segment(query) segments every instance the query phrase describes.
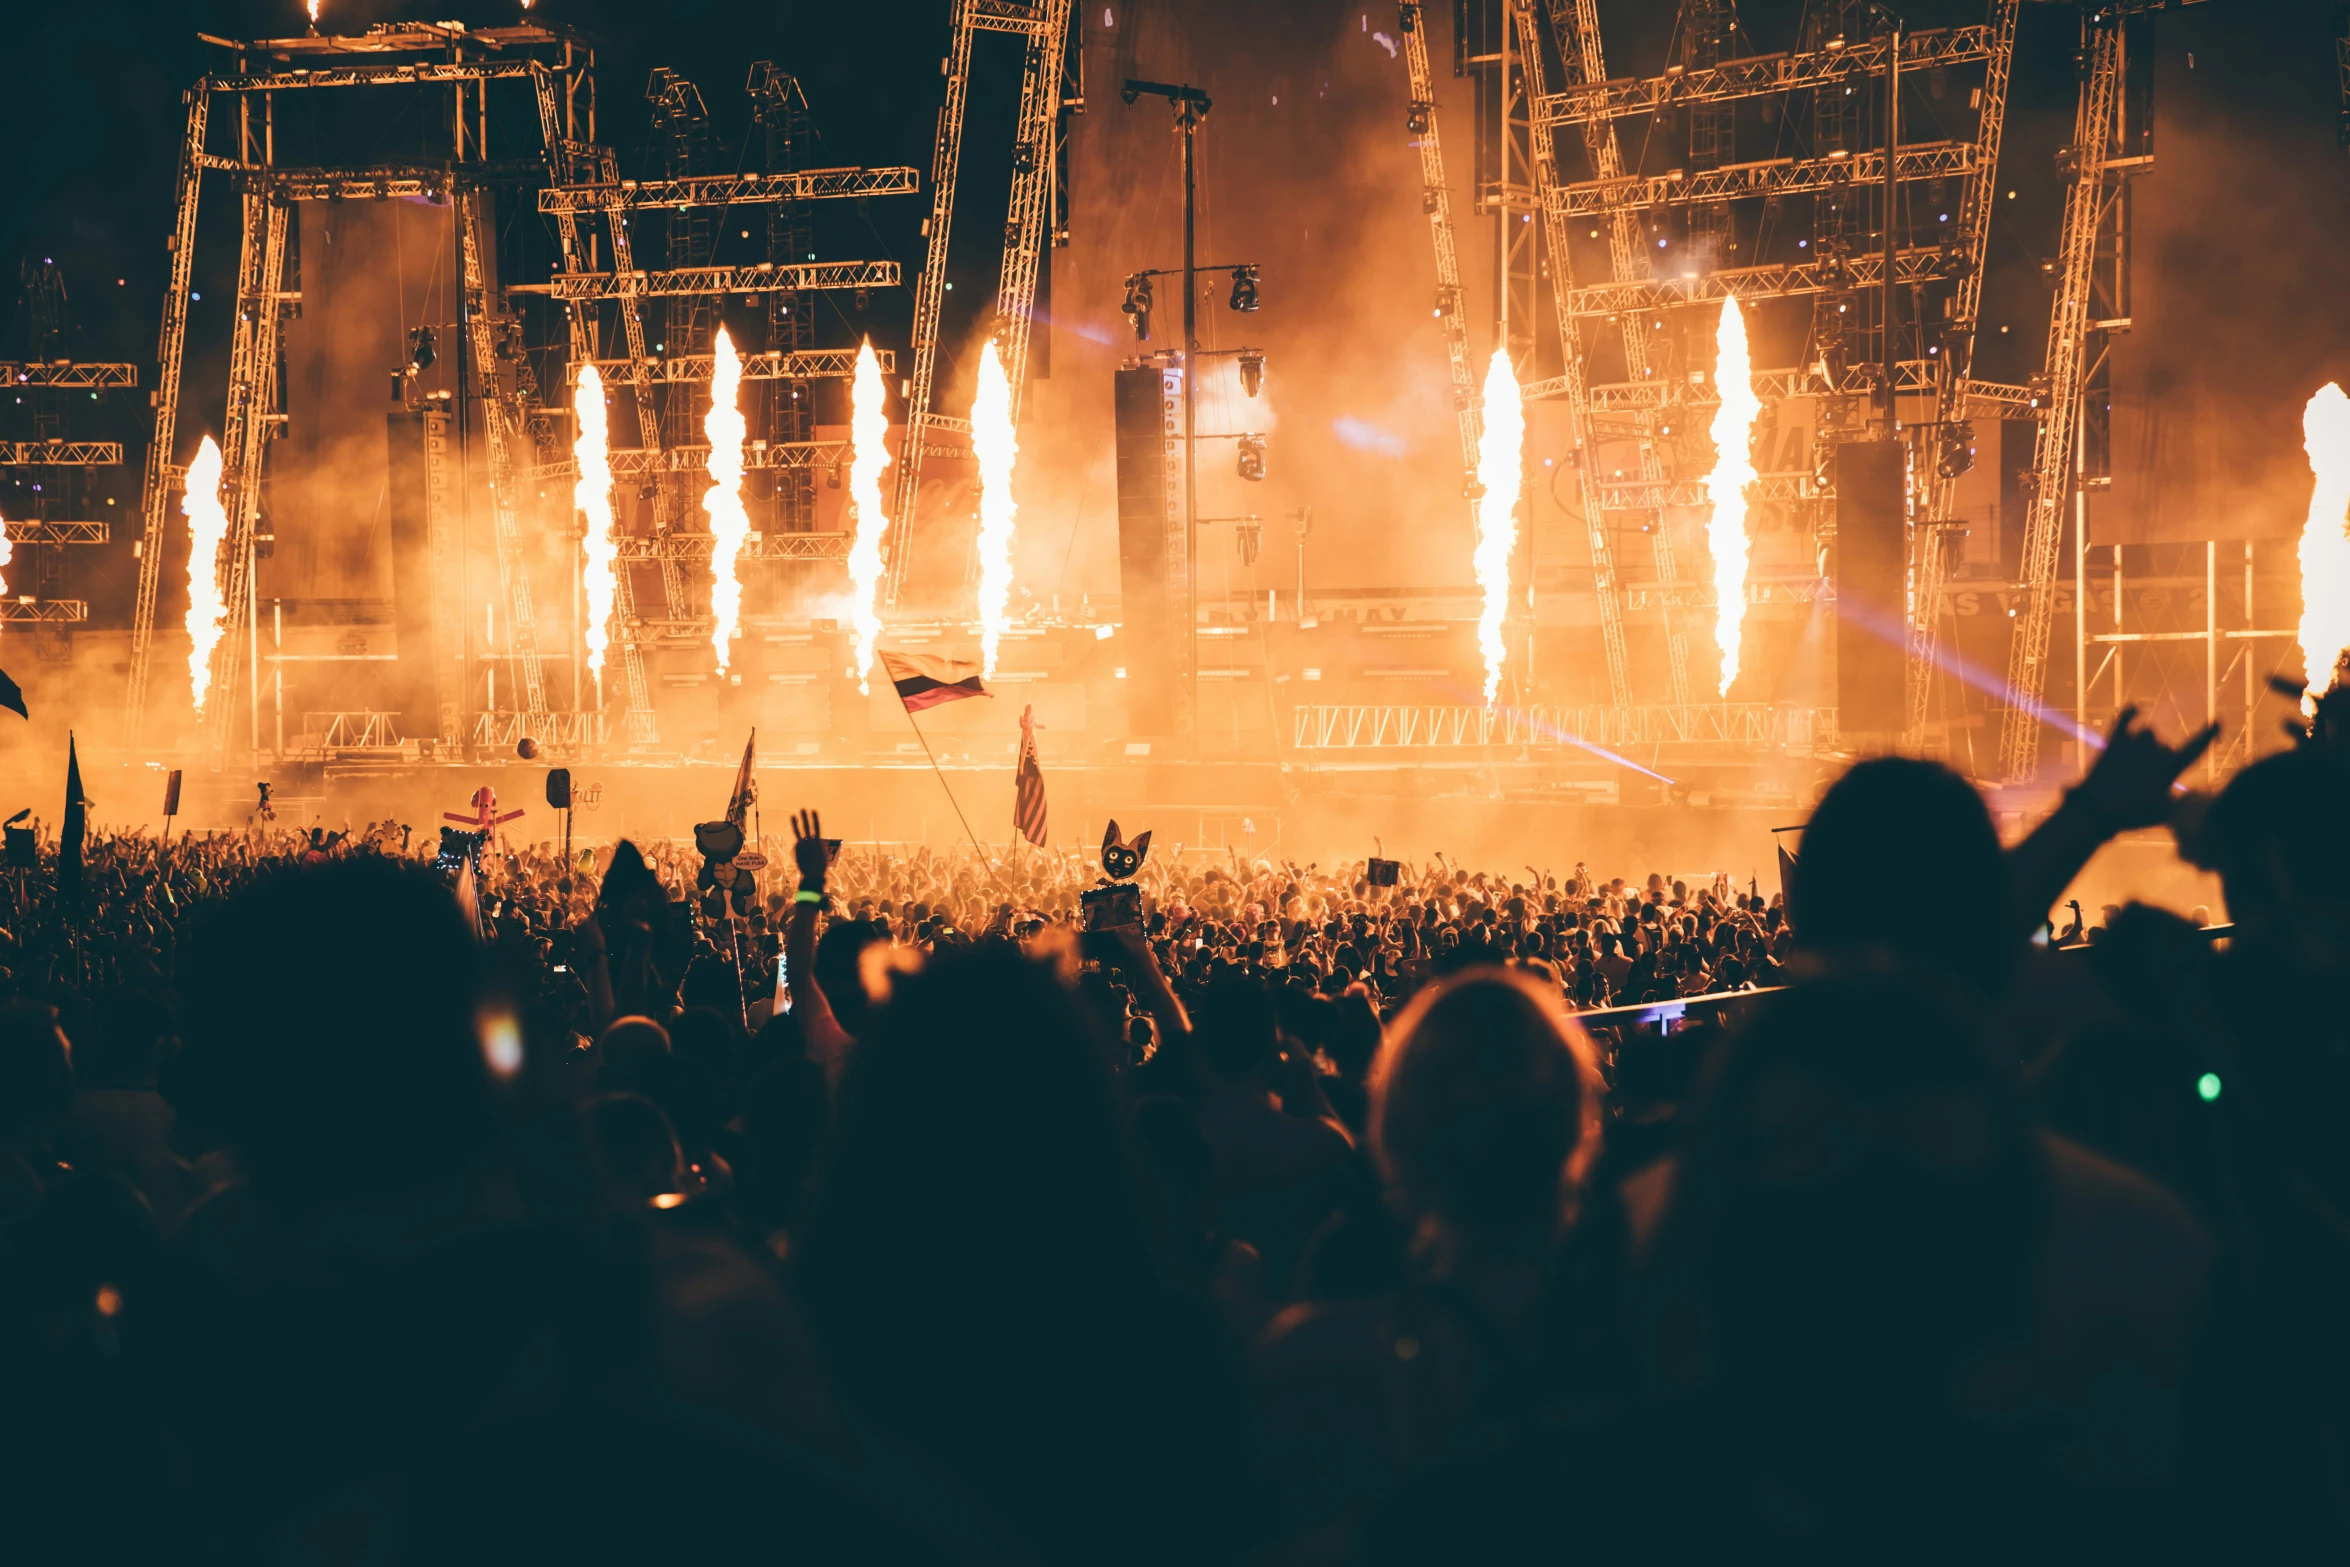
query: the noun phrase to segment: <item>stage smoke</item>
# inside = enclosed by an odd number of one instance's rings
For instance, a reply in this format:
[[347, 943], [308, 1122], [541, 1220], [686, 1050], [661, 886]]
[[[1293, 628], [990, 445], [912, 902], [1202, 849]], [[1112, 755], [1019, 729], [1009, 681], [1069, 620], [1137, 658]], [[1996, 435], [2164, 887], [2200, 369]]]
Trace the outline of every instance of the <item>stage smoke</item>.
[[573, 504], [584, 520], [583, 594], [585, 602], [584, 638], [588, 668], [598, 684], [599, 707], [601, 703], [601, 679], [617, 588], [617, 550], [611, 494], [612, 482], [608, 453], [608, 425], [603, 383], [593, 364], [582, 366], [574, 393], [576, 478]]
[[1746, 488], [1758, 476], [1751, 459], [1751, 431], [1762, 405], [1752, 389], [1749, 347], [1741, 310], [1735, 299], [1725, 299], [1720, 315], [1714, 378], [1721, 401], [1713, 417], [1710, 433], [1717, 449], [1716, 463], [1706, 482], [1712, 507], [1708, 530], [1716, 596], [1716, 639], [1720, 654], [1719, 694], [1726, 698], [1738, 673], [1749, 557]]
[[224, 459], [215, 441], [207, 434], [186, 473], [182, 510], [189, 520], [191, 544], [187, 570], [189, 601], [185, 626], [190, 638], [189, 670], [193, 705], [198, 716], [202, 717], [210, 682], [209, 662], [224, 625], [228, 611], [219, 584], [219, 560], [229, 532], [229, 518], [219, 497]]
[[742, 594], [737, 559], [749, 533], [749, 520], [741, 496], [747, 423], [738, 406], [742, 363], [722, 325], [714, 339], [711, 404], [703, 426], [710, 446], [709, 471], [713, 483], [702, 499], [713, 537], [711, 606], [713, 618], [713, 643], [719, 673], [727, 672], [731, 641], [737, 625]]
[[2304, 410], [2304, 445], [2315, 480], [2300, 548], [2303, 606], [2299, 635], [2305, 670], [2304, 712], [2314, 713], [2314, 698], [2329, 690], [2343, 652], [2350, 647], [2350, 534], [2346, 534], [2346, 514], [2350, 514], [2350, 400], [2338, 383], [2329, 382], [2310, 399]]
[[883, 568], [882, 544], [890, 522], [883, 510], [881, 476], [891, 462], [885, 446], [888, 424], [885, 407], [886, 391], [876, 356], [867, 338], [856, 362], [852, 391], [850, 498], [856, 521], [848, 565], [854, 597], [855, 663], [861, 692], [869, 692], [868, 674], [881, 625], [875, 605]]
[[1017, 509], [1011, 487], [1019, 450], [1011, 410], [1011, 388], [995, 342], [989, 341], [983, 350], [971, 413], [972, 443], [980, 478], [979, 523], [979, 613], [982, 629], [983, 677], [993, 678], [1012, 585], [1012, 546]]
[[1501, 632], [1509, 601], [1511, 564], [1517, 541], [1516, 512], [1520, 494], [1524, 419], [1519, 386], [1505, 349], [1495, 349], [1483, 388], [1483, 427], [1479, 445], [1477, 478], [1481, 492], [1476, 504], [1477, 535], [1472, 565], [1484, 596], [1478, 632], [1485, 665], [1484, 699], [1489, 706], [1497, 698], [1506, 648]]
[[[5, 520], [0, 520], [0, 567], [5, 567], [11, 562], [13, 554], [13, 544], [7, 536]], [[6, 585], [4, 577], [0, 577], [0, 597], [6, 594]]]

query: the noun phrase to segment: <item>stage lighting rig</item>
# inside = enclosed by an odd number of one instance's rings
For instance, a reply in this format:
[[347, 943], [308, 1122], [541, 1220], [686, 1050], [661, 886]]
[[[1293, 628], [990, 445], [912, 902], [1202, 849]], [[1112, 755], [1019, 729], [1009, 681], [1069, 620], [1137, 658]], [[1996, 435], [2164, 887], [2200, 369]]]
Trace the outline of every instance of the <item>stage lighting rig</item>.
[[1975, 463], [1976, 451], [1974, 428], [1969, 420], [1947, 421], [1939, 426], [1937, 469], [1939, 476], [1947, 480], [1954, 480], [1971, 471]]
[[1258, 284], [1258, 267], [1254, 264], [1241, 264], [1232, 268], [1232, 286], [1229, 298], [1229, 308], [1238, 313], [1255, 313], [1259, 307]]
[[1266, 442], [1261, 434], [1245, 433], [1239, 436], [1237, 471], [1240, 479], [1251, 482], [1262, 482], [1266, 476]]
[[1414, 137], [1428, 134], [1432, 120], [1433, 105], [1427, 102], [1414, 100], [1409, 106], [1407, 112], [1407, 132]]
[[436, 362], [436, 339], [434, 329], [429, 325], [412, 328], [409, 333], [411, 352], [410, 364], [413, 372], [428, 369]]
[[1150, 338], [1150, 323], [1153, 306], [1153, 294], [1150, 273], [1137, 273], [1126, 278], [1126, 296], [1121, 310], [1132, 320], [1138, 342], [1147, 342]]
[[1260, 395], [1265, 371], [1265, 358], [1261, 351], [1243, 350], [1238, 357], [1239, 374], [1246, 395], [1253, 399]]

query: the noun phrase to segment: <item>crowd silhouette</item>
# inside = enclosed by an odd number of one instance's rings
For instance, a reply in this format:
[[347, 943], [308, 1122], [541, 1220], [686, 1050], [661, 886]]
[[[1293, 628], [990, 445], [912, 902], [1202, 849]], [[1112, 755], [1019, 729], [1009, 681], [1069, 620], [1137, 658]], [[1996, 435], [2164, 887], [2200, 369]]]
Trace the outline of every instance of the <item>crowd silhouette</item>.
[[[1725, 876], [1601, 878], [1586, 868], [1320, 865], [1166, 847], [1139, 868], [1140, 918], [1088, 920], [1089, 858], [835, 846], [804, 812], [742, 901], [709, 893], [690, 845], [505, 846], [455, 876], [395, 831], [89, 836], [64, 886], [45, 847], [0, 922], [0, 1416], [11, 1559], [345, 1562], [685, 1558], [706, 1551], [853, 1561], [1350, 1563], [1562, 1559], [2332, 1559], [2350, 1542], [2350, 1148], [2335, 1120], [2350, 1100], [2350, 748], [2329, 700], [2303, 741], [2200, 797], [2178, 783], [2211, 735], [2167, 745], [2125, 712], [2088, 775], [2028, 838], [2004, 849], [1977, 791], [1932, 762], [1857, 763], [1818, 804], [1782, 895]], [[2055, 900], [2113, 834], [2162, 825], [2226, 888], [2225, 931], [2134, 905], [2050, 941]], [[1633, 1007], [1729, 992], [1710, 1020], [1660, 1033]]]

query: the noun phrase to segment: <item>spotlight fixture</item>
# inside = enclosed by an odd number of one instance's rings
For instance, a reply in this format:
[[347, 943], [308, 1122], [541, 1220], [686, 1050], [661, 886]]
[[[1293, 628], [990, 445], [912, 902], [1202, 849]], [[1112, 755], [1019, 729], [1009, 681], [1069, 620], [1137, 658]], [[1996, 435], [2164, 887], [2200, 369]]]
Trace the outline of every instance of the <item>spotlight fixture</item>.
[[1240, 378], [1246, 395], [1252, 398], [1258, 397], [1263, 384], [1265, 361], [1263, 354], [1257, 351], [1244, 351], [1239, 355], [1238, 362]]
[[1153, 303], [1151, 279], [1145, 274], [1135, 274], [1126, 279], [1126, 295], [1121, 310], [1132, 320], [1138, 342], [1147, 342], [1150, 338], [1150, 320]]
[[434, 330], [429, 326], [420, 326], [410, 330], [411, 356], [411, 366], [418, 371], [430, 368], [436, 361], [436, 342]]
[[1937, 471], [1943, 479], [1954, 480], [1969, 472], [1974, 466], [1976, 453], [1975, 434], [1970, 421], [1958, 420], [1946, 423], [1941, 427], [1937, 466]]
[[1400, 32], [1406, 34], [1414, 33], [1417, 29], [1420, 6], [1417, 0], [1401, 0], [1399, 6], [1398, 27]]
[[1237, 471], [1240, 479], [1251, 482], [1262, 482], [1266, 476], [1266, 442], [1260, 434], [1244, 434], [1239, 437]]
[[1235, 528], [1235, 536], [1243, 566], [1254, 566], [1260, 554], [1263, 526], [1260, 520], [1252, 516], [1238, 521]]
[[1228, 305], [1234, 312], [1253, 313], [1259, 309], [1258, 286], [1258, 268], [1252, 264], [1245, 264], [1233, 268], [1233, 281]]
[[1425, 136], [1430, 129], [1433, 104], [1415, 100], [1410, 105], [1407, 112], [1407, 132], [1414, 136]]

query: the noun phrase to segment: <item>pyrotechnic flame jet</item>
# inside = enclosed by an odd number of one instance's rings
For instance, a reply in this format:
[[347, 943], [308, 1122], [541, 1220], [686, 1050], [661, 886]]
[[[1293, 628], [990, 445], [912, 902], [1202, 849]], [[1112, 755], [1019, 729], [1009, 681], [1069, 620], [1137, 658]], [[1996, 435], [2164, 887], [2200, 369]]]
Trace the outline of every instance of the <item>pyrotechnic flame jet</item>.
[[187, 570], [189, 602], [185, 624], [190, 640], [189, 667], [194, 710], [202, 717], [210, 681], [209, 661], [225, 624], [227, 609], [219, 584], [219, 558], [229, 533], [229, 518], [219, 496], [224, 460], [216, 442], [207, 434], [186, 473], [182, 510], [189, 520], [191, 541]]
[[742, 364], [725, 329], [720, 327], [714, 340], [711, 406], [704, 422], [710, 448], [709, 471], [713, 484], [701, 501], [713, 534], [711, 603], [713, 618], [713, 644], [719, 673], [726, 673], [742, 600], [737, 561], [749, 533], [749, 519], [741, 498], [747, 425], [738, 405]]
[[600, 700], [601, 679], [616, 596], [618, 550], [611, 497], [612, 480], [608, 454], [608, 419], [601, 376], [593, 365], [582, 366], [574, 393], [576, 478], [573, 504], [584, 520], [583, 593], [586, 605], [583, 633], [589, 670], [597, 682]]
[[1011, 410], [1011, 387], [995, 341], [984, 347], [971, 414], [972, 442], [981, 480], [978, 545], [980, 571], [979, 608], [982, 631], [983, 677], [993, 678], [1012, 585], [1012, 546], [1017, 508], [1010, 489], [1019, 450]]
[[854, 515], [854, 533], [848, 564], [854, 596], [855, 664], [861, 692], [869, 691], [869, 671], [881, 625], [875, 604], [883, 567], [882, 544], [890, 522], [882, 506], [881, 476], [891, 461], [884, 445], [888, 429], [885, 405], [886, 392], [877, 357], [868, 338], [863, 345], [856, 362], [852, 390], [850, 497]]
[[1519, 386], [1505, 349], [1495, 349], [1483, 388], [1483, 427], [1479, 445], [1477, 478], [1481, 493], [1476, 503], [1477, 536], [1472, 563], [1484, 597], [1478, 632], [1485, 665], [1484, 700], [1489, 707], [1497, 697], [1506, 650], [1501, 631], [1509, 603], [1511, 563], [1517, 540], [1516, 508], [1520, 497], [1524, 417]]
[[1706, 481], [1712, 508], [1708, 531], [1716, 594], [1716, 638], [1721, 657], [1719, 693], [1726, 698], [1739, 671], [1749, 553], [1745, 488], [1757, 478], [1750, 451], [1752, 427], [1762, 408], [1752, 388], [1750, 354], [1741, 310], [1735, 299], [1724, 300], [1718, 328], [1715, 378], [1721, 401], [1712, 421], [1711, 434], [1717, 449], [1716, 465]]
[[2304, 608], [2299, 630], [2306, 686], [2303, 704], [2305, 713], [2315, 714], [2315, 700], [2332, 686], [2336, 669], [2350, 642], [2350, 533], [2346, 533], [2346, 514], [2350, 514], [2350, 399], [2338, 383], [2329, 382], [2310, 398], [2304, 413], [2305, 448], [2315, 479], [2300, 550]]

